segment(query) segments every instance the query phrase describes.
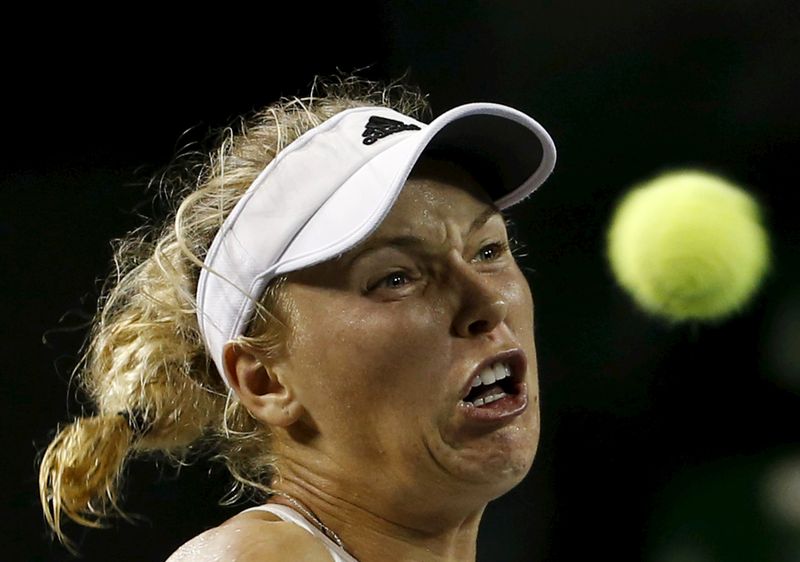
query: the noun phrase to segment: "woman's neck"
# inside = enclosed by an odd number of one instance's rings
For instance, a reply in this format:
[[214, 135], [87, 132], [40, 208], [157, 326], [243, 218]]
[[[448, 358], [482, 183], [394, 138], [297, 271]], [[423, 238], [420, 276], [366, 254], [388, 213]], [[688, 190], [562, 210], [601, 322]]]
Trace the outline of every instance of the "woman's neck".
[[[357, 497], [340, 497], [321, 491], [305, 482], [292, 481], [283, 478], [276, 488], [300, 503], [300, 507], [278, 494], [269, 501], [292, 507], [335, 542], [340, 539], [345, 550], [360, 562], [384, 562], [391, 553], [391, 560], [399, 562], [470, 562], [475, 560], [478, 529], [485, 506], [461, 517], [444, 514], [433, 522], [422, 518], [402, 521], [385, 513], [381, 513], [366, 502], [362, 505]], [[423, 511], [429, 512], [430, 505], [426, 505]]]

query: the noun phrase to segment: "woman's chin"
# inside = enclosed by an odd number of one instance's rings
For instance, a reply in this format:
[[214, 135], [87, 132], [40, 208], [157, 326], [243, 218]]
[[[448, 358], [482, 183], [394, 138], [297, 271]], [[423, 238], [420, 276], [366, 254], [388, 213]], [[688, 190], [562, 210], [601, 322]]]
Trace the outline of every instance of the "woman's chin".
[[530, 471], [538, 448], [539, 434], [538, 425], [530, 426], [511, 425], [484, 436], [453, 445], [443, 444], [446, 448], [439, 459], [439, 465], [446, 467], [453, 477], [472, 486], [484, 486], [489, 501], [505, 493], [520, 483]]
[[461, 481], [464, 485], [459, 494], [473, 504], [473, 508], [478, 509], [483, 507], [488, 503], [506, 494], [516, 487], [525, 479], [533, 464], [533, 456], [524, 458], [506, 459], [502, 465], [496, 462], [491, 464], [485, 465], [483, 469], [478, 468], [472, 469], [462, 466], [463, 472]]

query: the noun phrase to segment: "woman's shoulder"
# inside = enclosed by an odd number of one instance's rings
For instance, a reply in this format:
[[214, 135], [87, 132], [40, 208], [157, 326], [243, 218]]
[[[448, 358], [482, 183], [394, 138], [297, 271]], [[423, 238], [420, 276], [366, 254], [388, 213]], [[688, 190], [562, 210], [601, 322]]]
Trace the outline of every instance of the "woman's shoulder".
[[304, 562], [332, 562], [333, 560], [324, 544], [304, 529], [292, 522], [282, 520], [277, 516], [269, 512], [257, 510], [238, 514], [220, 525], [204, 532], [185, 543], [168, 558], [166, 562], [287, 562], [291, 561]]

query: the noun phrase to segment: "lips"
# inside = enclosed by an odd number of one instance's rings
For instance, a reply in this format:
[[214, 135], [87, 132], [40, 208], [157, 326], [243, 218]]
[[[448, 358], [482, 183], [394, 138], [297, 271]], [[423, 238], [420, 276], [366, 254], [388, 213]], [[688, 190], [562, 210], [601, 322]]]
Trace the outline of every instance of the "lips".
[[[476, 435], [482, 435], [486, 432], [496, 431], [521, 415], [528, 409], [528, 392], [526, 380], [527, 368], [527, 357], [521, 349], [515, 348], [486, 358], [477, 365], [470, 374], [462, 390], [462, 397], [458, 402], [457, 407], [460, 430]], [[506, 395], [487, 404], [481, 405], [465, 400], [470, 393], [475, 376], [498, 362], [508, 365], [511, 376], [501, 380], [500, 386]]]

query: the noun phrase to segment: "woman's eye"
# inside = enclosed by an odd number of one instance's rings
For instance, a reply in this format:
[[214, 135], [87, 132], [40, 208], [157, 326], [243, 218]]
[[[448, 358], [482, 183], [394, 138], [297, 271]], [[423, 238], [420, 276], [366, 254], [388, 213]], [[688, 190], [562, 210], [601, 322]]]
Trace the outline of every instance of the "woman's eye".
[[[406, 272], [398, 270], [389, 274], [371, 286], [370, 290], [381, 288], [398, 289], [403, 287], [409, 282], [410, 278]], [[489, 243], [481, 249], [477, 254], [482, 258], [478, 261], [493, 261], [498, 259], [508, 251], [509, 247], [508, 243], [504, 241]]]
[[400, 288], [405, 285], [401, 280], [408, 280], [408, 277], [406, 273], [401, 271], [397, 271], [391, 273], [379, 281], [372, 287], [373, 289], [385, 287], [386, 288], [393, 289]]
[[489, 244], [485, 246], [479, 251], [478, 255], [483, 257], [489, 261], [495, 260], [504, 254], [505, 254], [508, 249], [508, 244], [504, 241], [500, 241]]

